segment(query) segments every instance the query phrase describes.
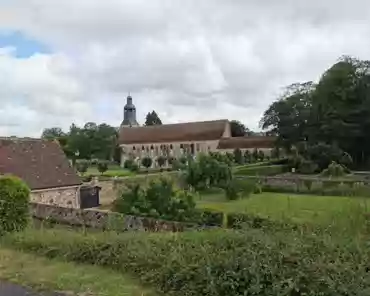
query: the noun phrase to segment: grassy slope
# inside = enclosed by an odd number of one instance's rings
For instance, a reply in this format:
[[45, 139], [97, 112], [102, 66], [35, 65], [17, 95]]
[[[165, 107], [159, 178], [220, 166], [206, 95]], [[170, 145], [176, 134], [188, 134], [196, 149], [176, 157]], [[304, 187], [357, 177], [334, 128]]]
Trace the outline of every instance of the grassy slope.
[[308, 222], [323, 225], [327, 225], [341, 220], [343, 223], [352, 222], [348, 220], [357, 218], [359, 214], [367, 212], [370, 205], [370, 200], [365, 198], [321, 196], [288, 194], [266, 193], [251, 196], [250, 198], [233, 201], [226, 201], [223, 194], [211, 194], [203, 195], [198, 203], [198, 207], [212, 209], [227, 212], [236, 212], [256, 214], [278, 220], [285, 219], [290, 219], [296, 222], [303, 223]]
[[131, 279], [118, 273], [100, 267], [88, 265], [81, 265], [43, 258], [13, 250], [0, 248], [0, 278], [39, 290], [52, 291], [62, 291], [72, 293], [67, 295], [117, 296], [134, 296], [153, 295], [148, 291], [141, 288]]

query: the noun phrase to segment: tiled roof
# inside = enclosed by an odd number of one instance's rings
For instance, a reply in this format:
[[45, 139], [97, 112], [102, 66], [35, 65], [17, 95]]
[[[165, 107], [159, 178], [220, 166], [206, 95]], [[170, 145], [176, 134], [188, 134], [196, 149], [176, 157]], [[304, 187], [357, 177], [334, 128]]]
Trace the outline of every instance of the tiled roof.
[[228, 125], [228, 120], [214, 120], [216, 121], [193, 122], [161, 125], [138, 127], [121, 127], [119, 135], [119, 144], [134, 144], [153, 143], [176, 142], [217, 140], [221, 138]]
[[220, 140], [218, 147], [218, 149], [235, 149], [240, 148], [238, 149], [265, 148], [273, 148], [276, 140], [276, 137], [259, 136], [249, 136], [251, 137], [245, 136], [247, 137], [240, 137], [224, 138]]
[[63, 151], [57, 142], [36, 139], [6, 138], [0, 138], [0, 174], [12, 174], [24, 180], [32, 190], [60, 187], [72, 186], [81, 184], [81, 180], [74, 169], [71, 166]]

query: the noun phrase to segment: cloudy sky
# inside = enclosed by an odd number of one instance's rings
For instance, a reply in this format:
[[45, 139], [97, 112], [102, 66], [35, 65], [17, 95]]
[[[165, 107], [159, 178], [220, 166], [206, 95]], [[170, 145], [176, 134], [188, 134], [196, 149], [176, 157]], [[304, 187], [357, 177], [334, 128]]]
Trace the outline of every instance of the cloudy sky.
[[370, 59], [370, 0], [313, 0], [309, 1], [293, 0], [112, 0], [0, 0], [0, 135], [39, 136], [44, 127], [59, 126], [67, 130], [72, 122], [82, 124], [88, 121], [103, 122], [118, 126], [122, 119], [122, 111], [128, 92], [132, 93], [137, 109], [139, 122], [143, 123], [146, 112], [155, 109], [165, 123], [225, 118], [240, 120], [252, 129], [257, 129], [259, 120], [264, 110], [281, 93], [284, 86], [298, 81], [317, 80], [322, 72], [343, 55], [351, 55], [364, 59]]

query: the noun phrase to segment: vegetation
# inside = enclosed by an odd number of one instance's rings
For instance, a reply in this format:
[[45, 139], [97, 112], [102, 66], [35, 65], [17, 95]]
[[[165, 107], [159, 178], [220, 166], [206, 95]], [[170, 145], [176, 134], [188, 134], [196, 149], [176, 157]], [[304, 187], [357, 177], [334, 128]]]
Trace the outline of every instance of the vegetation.
[[146, 115], [145, 126], [160, 125], [162, 125], [162, 122], [157, 113], [153, 110], [154, 111], [150, 112]]
[[313, 295], [366, 295], [370, 287], [367, 268], [369, 257], [369, 248], [368, 243], [346, 237], [336, 238], [299, 231], [273, 229], [272, 231], [250, 229], [246, 231], [220, 231], [192, 232], [176, 234], [164, 234], [128, 233], [120, 235], [110, 233], [82, 234], [60, 230], [27, 231], [16, 235], [7, 236], [4, 243], [21, 250], [29, 251], [52, 258], [61, 258], [79, 263], [101, 265], [124, 273], [128, 272], [133, 274], [143, 282], [151, 285], [164, 294], [173, 295], [213, 295], [217, 296], [242, 295]]
[[49, 259], [38, 256], [4, 248], [0, 248], [0, 278], [7, 281], [14, 282], [33, 289], [37, 291], [51, 292], [58, 291], [67, 295], [88, 295], [115, 296], [119, 295], [136, 296], [145, 296], [154, 295], [153, 293], [137, 285], [135, 281], [128, 276], [96, 266], [84, 264], [78, 264], [65, 262], [64, 260]]
[[82, 175], [87, 172], [88, 168], [89, 168], [89, 164], [88, 162], [83, 160], [84, 161], [80, 161], [76, 163], [76, 168], [78, 172]]
[[240, 176], [270, 176], [277, 175], [283, 173], [287, 171], [287, 166], [285, 165], [257, 165], [255, 166], [246, 166], [235, 169], [235, 175]]
[[98, 170], [101, 174], [105, 173], [108, 169], [108, 163], [105, 161], [99, 161], [97, 165]]
[[152, 158], [148, 157], [145, 157], [141, 159], [141, 162], [144, 167], [148, 170], [152, 165], [153, 161]]
[[27, 225], [29, 218], [29, 207], [28, 209], [30, 191], [28, 187], [24, 182], [17, 178], [12, 176], [0, 176], [0, 236], [5, 233], [9, 232], [20, 231], [24, 229]]
[[333, 161], [346, 166], [353, 160], [353, 166], [360, 168], [367, 165], [370, 157], [370, 144], [368, 133], [370, 126], [370, 70], [370, 62], [347, 57], [343, 57], [324, 73], [317, 84], [311, 82], [294, 84], [288, 87], [284, 94], [266, 110], [260, 125], [270, 133], [278, 136], [277, 144], [289, 151], [303, 143], [307, 152], [303, 156], [316, 163], [319, 171], [323, 170]]
[[122, 195], [113, 203], [113, 210], [121, 213], [142, 216], [146, 216], [163, 219], [177, 221], [186, 221], [193, 220], [195, 215], [195, 203], [193, 194], [184, 190], [175, 189], [172, 179], [161, 178], [157, 181], [150, 181], [149, 185], [145, 188], [141, 184], [136, 184], [123, 191]]

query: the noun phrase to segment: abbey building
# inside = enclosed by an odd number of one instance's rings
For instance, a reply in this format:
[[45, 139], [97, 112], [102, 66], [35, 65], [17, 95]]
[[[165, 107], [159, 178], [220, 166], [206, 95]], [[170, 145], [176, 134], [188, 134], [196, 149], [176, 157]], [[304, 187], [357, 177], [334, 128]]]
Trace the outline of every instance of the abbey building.
[[160, 156], [179, 158], [184, 155], [191, 155], [195, 156], [200, 153], [219, 152], [231, 152], [238, 147], [243, 151], [248, 150], [252, 151], [257, 148], [262, 151], [268, 156], [273, 148], [274, 138], [258, 136], [256, 137], [231, 137], [230, 120], [224, 119], [209, 121], [179, 123], [150, 126], [139, 126], [136, 117], [136, 109], [133, 103], [132, 97], [128, 95], [126, 104], [124, 108], [124, 117], [120, 127], [119, 136], [119, 143], [121, 150], [121, 165], [123, 165], [126, 159], [134, 159], [139, 160], [144, 157], [148, 156], [152, 158], [155, 165], [155, 159]]

